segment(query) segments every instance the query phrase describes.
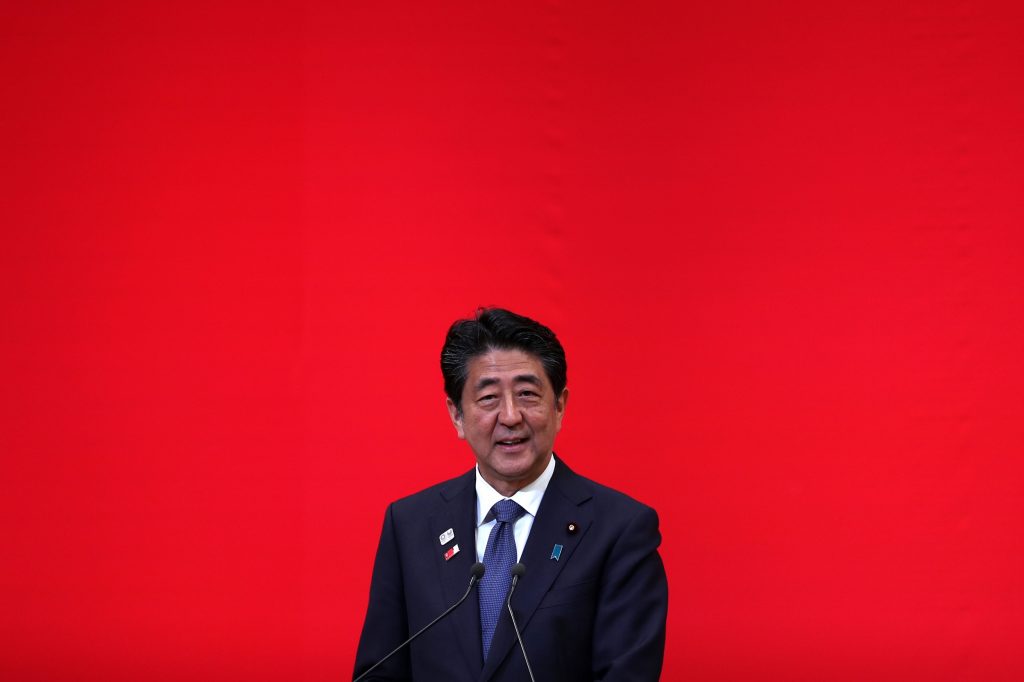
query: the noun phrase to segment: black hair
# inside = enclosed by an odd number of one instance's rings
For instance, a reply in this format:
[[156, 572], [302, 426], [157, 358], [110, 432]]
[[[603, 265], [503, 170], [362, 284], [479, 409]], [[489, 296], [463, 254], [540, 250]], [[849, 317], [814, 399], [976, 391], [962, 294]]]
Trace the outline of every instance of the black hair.
[[462, 394], [469, 372], [470, 360], [492, 350], [520, 350], [537, 358], [541, 363], [554, 390], [556, 401], [567, 384], [567, 365], [564, 350], [553, 331], [539, 322], [501, 308], [479, 308], [473, 319], [464, 319], [454, 322], [449, 329], [441, 353], [440, 361], [445, 391], [460, 413]]

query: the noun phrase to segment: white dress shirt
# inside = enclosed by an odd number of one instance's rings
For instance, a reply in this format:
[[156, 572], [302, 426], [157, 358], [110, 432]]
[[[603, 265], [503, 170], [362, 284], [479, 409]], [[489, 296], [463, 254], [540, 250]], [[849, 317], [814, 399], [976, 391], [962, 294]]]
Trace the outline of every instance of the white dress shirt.
[[[510, 498], [522, 507], [526, 512], [513, 523], [513, 530], [517, 553], [517, 562], [521, 556], [544, 494], [553, 474], [555, 465], [554, 457], [552, 455], [547, 466], [537, 479], [518, 491]], [[477, 464], [476, 471], [476, 486], [477, 505], [476, 528], [476, 552], [478, 561], [482, 561], [486, 551], [487, 542], [491, 531], [497, 521], [492, 519], [484, 524], [484, 520], [493, 505], [505, 498], [484, 480]]]

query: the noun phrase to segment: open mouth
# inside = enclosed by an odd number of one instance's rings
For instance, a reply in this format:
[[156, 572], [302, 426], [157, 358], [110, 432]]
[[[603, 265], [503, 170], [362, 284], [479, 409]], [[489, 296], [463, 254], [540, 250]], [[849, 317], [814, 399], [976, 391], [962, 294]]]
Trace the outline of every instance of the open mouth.
[[520, 438], [516, 439], [508, 439], [497, 441], [498, 445], [509, 447], [512, 447], [526, 442], [527, 438]]

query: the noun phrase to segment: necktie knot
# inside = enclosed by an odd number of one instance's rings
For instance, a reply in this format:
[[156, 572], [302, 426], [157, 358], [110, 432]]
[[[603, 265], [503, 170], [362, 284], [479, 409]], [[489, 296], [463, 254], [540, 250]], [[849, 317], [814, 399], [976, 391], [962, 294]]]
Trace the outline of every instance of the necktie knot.
[[513, 522], [522, 515], [526, 511], [519, 504], [510, 499], [503, 499], [493, 505], [488, 516], [493, 518], [502, 523]]

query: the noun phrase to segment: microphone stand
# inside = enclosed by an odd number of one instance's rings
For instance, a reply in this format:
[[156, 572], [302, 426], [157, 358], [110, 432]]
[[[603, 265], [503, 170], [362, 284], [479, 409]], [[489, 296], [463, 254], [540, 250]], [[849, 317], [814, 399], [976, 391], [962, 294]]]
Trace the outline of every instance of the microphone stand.
[[509, 613], [511, 618], [515, 634], [524, 659], [531, 682], [536, 682], [525, 648], [522, 637], [511, 606], [511, 598], [519, 579], [525, 572], [525, 567], [522, 563], [518, 563], [512, 567], [512, 580], [506, 604]]
[[398, 646], [370, 668], [353, 680], [353, 682], [359, 682], [422, 634], [432, 627], [465, 601], [471, 592], [478, 580], [483, 576], [485, 567], [482, 563], [475, 563], [471, 568], [471, 578], [466, 591], [462, 597], [450, 607], [437, 617]]

